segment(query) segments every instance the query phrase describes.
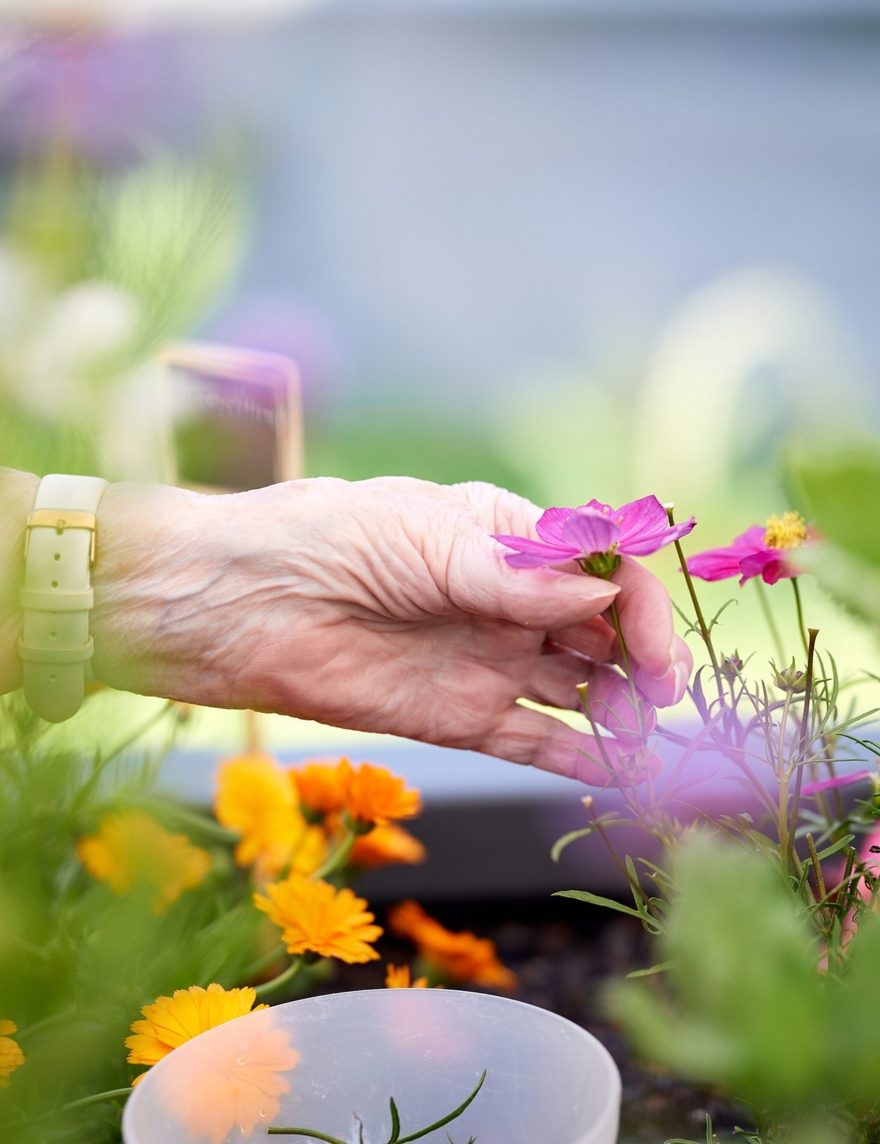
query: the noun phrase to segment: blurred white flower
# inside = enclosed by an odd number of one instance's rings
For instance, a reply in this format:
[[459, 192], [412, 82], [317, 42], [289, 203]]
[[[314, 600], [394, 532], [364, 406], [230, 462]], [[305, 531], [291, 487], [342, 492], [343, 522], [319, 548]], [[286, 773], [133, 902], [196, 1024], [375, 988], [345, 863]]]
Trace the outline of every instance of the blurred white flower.
[[6, 18], [33, 27], [60, 29], [67, 27], [113, 27], [121, 29], [231, 23], [246, 24], [280, 17], [315, 7], [326, 0], [0, 0], [0, 19]]
[[0, 243], [0, 346], [7, 347], [21, 343], [23, 338], [43, 295], [42, 277], [38, 267], [32, 260], [7, 245]]
[[140, 312], [134, 299], [116, 286], [100, 281], [84, 281], [75, 285], [50, 301], [38, 321], [32, 323], [29, 340], [19, 354], [21, 385], [17, 395], [23, 404], [48, 416], [57, 417], [78, 410], [86, 399], [91, 373], [115, 355], [121, 354], [133, 340], [139, 328]]

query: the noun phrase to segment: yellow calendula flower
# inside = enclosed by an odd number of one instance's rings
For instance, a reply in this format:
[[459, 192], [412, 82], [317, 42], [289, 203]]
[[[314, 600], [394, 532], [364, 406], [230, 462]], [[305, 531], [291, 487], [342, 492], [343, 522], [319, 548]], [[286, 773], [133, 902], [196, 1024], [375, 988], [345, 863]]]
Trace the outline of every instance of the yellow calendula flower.
[[388, 911], [389, 926], [393, 932], [409, 938], [416, 944], [419, 956], [443, 977], [454, 983], [468, 983], [505, 990], [515, 987], [517, 979], [515, 974], [500, 962], [493, 942], [479, 937], [468, 931], [450, 931], [429, 915], [415, 901], [406, 901]]
[[149, 893], [154, 910], [161, 912], [178, 899], [185, 891], [201, 884], [212, 865], [210, 854], [194, 845], [186, 835], [170, 833], [150, 814], [137, 810], [121, 810], [107, 815], [101, 821], [95, 834], [82, 837], [76, 847], [77, 856], [92, 876], [108, 884], [118, 895], [140, 890]]
[[419, 864], [425, 860], [427, 852], [423, 843], [403, 828], [392, 823], [384, 826], [377, 826], [368, 833], [360, 836], [355, 840], [349, 860], [352, 866], [365, 870], [392, 864]]
[[214, 810], [219, 823], [241, 835], [234, 854], [237, 864], [244, 866], [255, 866], [258, 877], [271, 876], [290, 866], [299, 872], [310, 873], [319, 867], [326, 853], [326, 839], [321, 829], [309, 825], [300, 810], [294, 787], [287, 773], [276, 760], [264, 755], [249, 755], [226, 760], [218, 771]]
[[16, 1024], [10, 1020], [2, 1019], [0, 1023], [0, 1088], [9, 1087], [11, 1074], [25, 1063], [25, 1056], [21, 1048], [11, 1036], [18, 1031]]
[[342, 758], [335, 761], [314, 760], [293, 768], [288, 773], [304, 813], [320, 818], [341, 812], [345, 806], [345, 787], [348, 764], [348, 759]]
[[362, 963], [379, 957], [371, 945], [382, 933], [382, 928], [374, 924], [374, 914], [369, 911], [365, 900], [356, 896], [350, 888], [338, 889], [328, 882], [310, 879], [293, 873], [285, 880], [267, 885], [265, 894], [254, 894], [254, 902], [282, 931], [282, 938], [289, 953], [296, 955], [314, 953], [352, 963]]
[[132, 1034], [124, 1043], [129, 1050], [128, 1063], [152, 1066], [180, 1045], [202, 1033], [250, 1012], [267, 1008], [265, 1004], [254, 1006], [256, 991], [252, 988], [235, 988], [228, 990], [213, 982], [206, 988], [195, 986], [175, 991], [172, 996], [161, 996], [141, 1009], [143, 1019], [131, 1023]]
[[232, 1020], [193, 1045], [177, 1067], [158, 1074], [154, 1081], [162, 1106], [174, 1115], [182, 1129], [174, 1138], [198, 1141], [202, 1144], [227, 1144], [232, 1140], [262, 1138], [267, 1127], [278, 1120], [282, 1097], [292, 1089], [289, 1074], [299, 1062], [300, 1054], [292, 1047], [290, 1031], [275, 1020], [271, 1009], [254, 1014], [245, 1022]]
[[390, 963], [387, 966], [385, 984], [386, 988], [394, 989], [405, 988], [428, 988], [428, 983], [427, 977], [420, 977], [411, 981], [411, 973], [409, 965], [397, 966]]
[[407, 788], [405, 780], [387, 769], [364, 762], [355, 768], [348, 763], [345, 768], [345, 809], [350, 818], [359, 822], [385, 825], [394, 820], [416, 817], [420, 809], [420, 792], [413, 788]]

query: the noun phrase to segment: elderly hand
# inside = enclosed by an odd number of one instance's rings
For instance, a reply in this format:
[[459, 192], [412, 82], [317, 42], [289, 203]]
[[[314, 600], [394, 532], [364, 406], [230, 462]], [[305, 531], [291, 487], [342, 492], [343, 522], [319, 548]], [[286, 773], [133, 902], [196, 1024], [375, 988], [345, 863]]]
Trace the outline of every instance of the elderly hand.
[[611, 582], [561, 571], [511, 569], [492, 533], [529, 532], [541, 511], [515, 494], [481, 483], [445, 487], [407, 478], [388, 477], [353, 483], [330, 478], [303, 480], [242, 494], [209, 497], [160, 486], [111, 485], [101, 502], [93, 620], [96, 674], [112, 685], [201, 704], [279, 712], [347, 728], [388, 733], [478, 751], [602, 784], [610, 778], [591, 736], [517, 702], [521, 698], [563, 709], [580, 709], [577, 685], [591, 679], [604, 687], [615, 652], [614, 630], [602, 616], [614, 598], [641, 692], [657, 705], [674, 704], [684, 692], [691, 665], [689, 651], [673, 633], [671, 604], [660, 582], [636, 562], [625, 560]]

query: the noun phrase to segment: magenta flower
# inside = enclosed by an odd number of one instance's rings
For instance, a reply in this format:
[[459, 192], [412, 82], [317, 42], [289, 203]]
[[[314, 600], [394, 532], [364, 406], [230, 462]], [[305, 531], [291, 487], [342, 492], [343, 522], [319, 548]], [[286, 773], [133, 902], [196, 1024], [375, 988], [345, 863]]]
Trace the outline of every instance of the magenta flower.
[[780, 578], [794, 578], [800, 571], [787, 555], [790, 550], [801, 546], [812, 534], [799, 514], [787, 511], [782, 517], [770, 517], [765, 528], [756, 524], [735, 538], [731, 546], [711, 549], [687, 559], [687, 568], [690, 574], [704, 580], [713, 581], [739, 576], [740, 585], [759, 575], [766, 584], [775, 584]]
[[[609, 575], [619, 563], [620, 554], [648, 555], [689, 533], [695, 525], [695, 517], [679, 525], [670, 525], [666, 511], [655, 496], [648, 496], [614, 509], [596, 500], [575, 508], [553, 507], [546, 510], [536, 524], [538, 539], [497, 534], [494, 538], [515, 551], [505, 557], [510, 566], [521, 568], [553, 566], [574, 560], [582, 563], [585, 571]], [[607, 565], [585, 566], [598, 557], [609, 557]]]

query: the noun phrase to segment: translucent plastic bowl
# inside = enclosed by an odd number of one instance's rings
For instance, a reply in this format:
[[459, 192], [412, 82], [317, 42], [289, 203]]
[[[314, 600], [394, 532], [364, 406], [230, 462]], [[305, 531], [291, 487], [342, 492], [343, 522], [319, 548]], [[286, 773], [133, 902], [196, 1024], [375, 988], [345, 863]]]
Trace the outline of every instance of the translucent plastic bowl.
[[620, 1077], [611, 1056], [596, 1039], [576, 1025], [545, 1010], [500, 997], [448, 990], [378, 989], [294, 1001], [236, 1019], [182, 1045], [149, 1072], [127, 1103], [123, 1121], [124, 1144], [240, 1144], [307, 1137], [268, 1135], [268, 1126], [302, 1126], [353, 1144], [359, 1144], [362, 1124], [364, 1144], [384, 1144], [391, 1136], [390, 1097], [399, 1108], [401, 1139], [442, 1118], [463, 1102], [486, 1069], [484, 1086], [462, 1116], [422, 1138], [429, 1144], [466, 1144], [474, 1136], [477, 1144], [616, 1144], [620, 1101]]

